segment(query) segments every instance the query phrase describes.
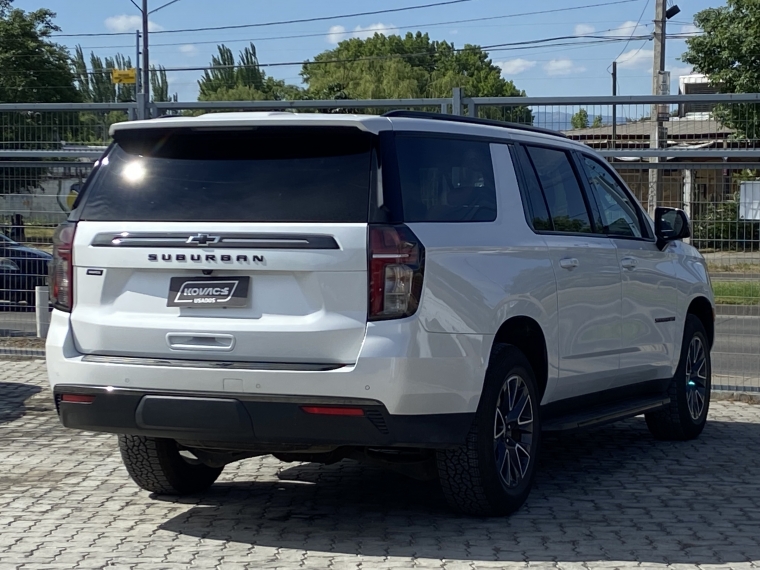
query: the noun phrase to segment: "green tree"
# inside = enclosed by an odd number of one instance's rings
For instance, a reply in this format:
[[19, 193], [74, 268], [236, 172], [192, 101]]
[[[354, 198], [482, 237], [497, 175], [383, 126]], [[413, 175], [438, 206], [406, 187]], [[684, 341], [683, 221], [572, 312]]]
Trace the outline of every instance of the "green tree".
[[0, 74], [0, 102], [25, 103], [38, 102], [42, 103], [75, 102], [80, 100], [74, 85], [69, 55], [64, 47], [53, 42], [50, 38], [51, 33], [61, 30], [53, 22], [55, 13], [45, 8], [30, 12], [12, 8], [10, 0], [0, 0]]
[[[450, 97], [453, 87], [462, 87], [465, 96], [503, 97], [524, 96], [525, 92], [517, 89], [512, 81], [504, 80], [500, 70], [480, 47], [468, 44], [459, 50], [450, 42], [431, 40], [428, 34], [408, 33], [403, 37], [396, 35], [387, 36], [379, 34], [367, 39], [352, 38], [339, 43], [336, 48], [323, 52], [304, 64], [301, 74], [310, 95], [333, 92], [343, 94], [346, 98], [367, 99]], [[481, 108], [481, 116], [526, 123], [532, 123], [532, 115], [528, 108], [515, 106], [514, 108]]]
[[[64, 47], [53, 42], [49, 36], [60, 29], [52, 22], [56, 14], [46, 8], [30, 12], [13, 8], [11, 0], [0, 0], [0, 103], [45, 103], [78, 102], [80, 98], [75, 86], [68, 53]], [[65, 131], [69, 122], [61, 113], [29, 112], [0, 112], [0, 150], [40, 150], [60, 148], [60, 141], [65, 139]], [[36, 186], [44, 170], [39, 168], [0, 167], [0, 193], [19, 192]]]
[[571, 117], [571, 124], [574, 129], [585, 129], [589, 127], [589, 118], [588, 113], [585, 109], [581, 109]]
[[600, 115], [596, 115], [598, 116], [595, 116], [593, 122], [591, 126], [594, 128], [598, 128], [604, 126], [603, 119], [604, 118]]
[[150, 65], [151, 99], [155, 102], [162, 102], [177, 101], [178, 97], [176, 93], [169, 95], [169, 85], [166, 72], [164, 66], [159, 65], [158, 67]]
[[204, 75], [199, 81], [199, 101], [218, 101], [229, 100], [233, 101], [278, 100], [287, 100], [298, 99], [302, 97], [301, 91], [297, 86], [288, 85], [283, 81], [268, 77], [259, 65], [255, 45], [252, 43], [240, 52], [237, 62], [231, 50], [223, 44], [218, 46], [218, 54], [213, 56], [208, 70], [204, 71]]
[[[760, 3], [756, 0], [727, 0], [726, 5], [718, 8], [711, 8], [698, 12], [694, 17], [694, 23], [705, 33], [687, 40], [687, 50], [680, 59], [694, 67], [695, 72], [707, 75], [712, 83], [723, 93], [755, 93], [760, 91], [760, 67], [757, 62], [760, 49]], [[753, 139], [760, 139], [760, 108], [751, 102], [727, 105], [718, 105], [714, 110], [715, 117], [727, 126], [737, 131], [738, 136]]]
[[135, 86], [131, 84], [113, 84], [110, 72], [114, 69], [122, 70], [133, 68], [131, 58], [119, 53], [112, 57], [101, 58], [91, 51], [89, 68], [86, 62], [81, 46], [76, 46], [73, 61], [73, 65], [75, 73], [75, 82], [81, 98], [85, 102], [111, 103], [135, 101]]

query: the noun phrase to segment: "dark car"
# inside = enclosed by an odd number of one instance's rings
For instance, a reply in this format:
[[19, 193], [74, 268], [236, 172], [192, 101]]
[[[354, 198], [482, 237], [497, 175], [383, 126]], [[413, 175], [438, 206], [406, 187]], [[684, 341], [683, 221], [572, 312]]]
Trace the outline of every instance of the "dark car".
[[48, 275], [48, 264], [52, 256], [46, 252], [19, 244], [0, 232], [0, 301], [10, 301], [14, 303], [24, 302], [29, 306], [33, 306], [35, 302], [35, 286], [47, 285]]

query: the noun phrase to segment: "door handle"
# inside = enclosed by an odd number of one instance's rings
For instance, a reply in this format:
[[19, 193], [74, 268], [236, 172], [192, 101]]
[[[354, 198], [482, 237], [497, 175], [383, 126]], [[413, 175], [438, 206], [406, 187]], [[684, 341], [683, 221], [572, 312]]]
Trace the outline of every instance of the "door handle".
[[564, 258], [559, 261], [560, 267], [564, 269], [572, 270], [578, 267], [579, 263], [578, 259], [574, 258]]
[[632, 270], [636, 268], [638, 264], [638, 260], [634, 258], [630, 257], [626, 257], [621, 260], [621, 264], [623, 268], [627, 269]]
[[172, 350], [205, 351], [218, 351], [227, 352], [232, 351], [235, 345], [235, 336], [228, 334], [216, 334], [194, 333], [168, 333], [166, 336], [167, 343]]

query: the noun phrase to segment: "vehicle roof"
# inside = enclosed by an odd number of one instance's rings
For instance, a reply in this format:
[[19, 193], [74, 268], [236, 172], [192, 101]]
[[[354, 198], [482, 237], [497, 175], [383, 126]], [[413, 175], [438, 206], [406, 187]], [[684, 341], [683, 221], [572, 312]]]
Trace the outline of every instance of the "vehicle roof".
[[340, 126], [353, 127], [376, 134], [385, 130], [404, 131], [418, 131], [459, 134], [473, 136], [486, 136], [508, 140], [521, 140], [587, 150], [591, 150], [586, 146], [558, 135], [493, 124], [488, 124], [441, 120], [433, 118], [417, 117], [314, 113], [270, 112], [223, 112], [221, 113], [209, 113], [195, 117], [179, 116], [169, 116], [156, 119], [116, 123], [111, 126], [109, 133], [113, 136], [116, 132], [128, 130], [177, 128], [211, 128], [242, 127], [258, 125], [277, 126]]

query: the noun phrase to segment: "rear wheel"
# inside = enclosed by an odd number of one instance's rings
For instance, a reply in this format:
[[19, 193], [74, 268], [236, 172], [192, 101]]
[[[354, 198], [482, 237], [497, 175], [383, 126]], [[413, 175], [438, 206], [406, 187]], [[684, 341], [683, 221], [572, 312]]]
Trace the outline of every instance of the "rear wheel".
[[689, 314], [686, 320], [679, 364], [669, 387], [670, 405], [662, 410], [646, 414], [646, 420], [649, 430], [658, 440], [687, 440], [695, 438], [701, 433], [705, 426], [709, 408], [711, 388], [711, 363], [709, 346], [704, 326], [696, 316]]
[[119, 446], [123, 462], [130, 476], [136, 484], [145, 490], [158, 494], [181, 495], [203, 492], [211, 486], [222, 472], [223, 468], [213, 468], [203, 464], [190, 454], [181, 453], [178, 445], [174, 440], [130, 435], [118, 435]]
[[463, 447], [438, 451], [437, 460], [439, 477], [444, 494], [451, 506], [468, 514], [483, 516], [507, 515], [519, 509], [526, 500], [533, 482], [540, 444], [539, 396], [533, 372], [525, 356], [515, 346], [499, 345], [493, 351], [475, 421]]

